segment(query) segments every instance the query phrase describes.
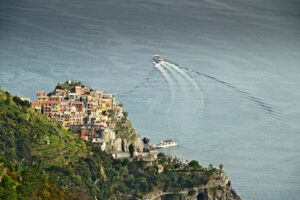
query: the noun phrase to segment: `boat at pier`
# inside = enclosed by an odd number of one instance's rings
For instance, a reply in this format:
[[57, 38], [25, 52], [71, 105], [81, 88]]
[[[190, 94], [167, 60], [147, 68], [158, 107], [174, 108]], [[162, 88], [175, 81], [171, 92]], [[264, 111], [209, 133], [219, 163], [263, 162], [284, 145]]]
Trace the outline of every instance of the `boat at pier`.
[[157, 148], [161, 148], [174, 147], [178, 145], [178, 143], [173, 140], [164, 140], [160, 142], [160, 143], [154, 146]]

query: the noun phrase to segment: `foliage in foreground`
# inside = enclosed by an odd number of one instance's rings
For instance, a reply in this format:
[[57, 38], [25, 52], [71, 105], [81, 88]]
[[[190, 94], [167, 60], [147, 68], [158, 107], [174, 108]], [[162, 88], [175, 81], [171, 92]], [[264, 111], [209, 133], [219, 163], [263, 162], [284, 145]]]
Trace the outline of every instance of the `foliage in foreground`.
[[70, 193], [56, 187], [51, 180], [51, 176], [47, 175], [39, 166], [32, 166], [31, 168], [25, 167], [21, 167], [20, 165], [7, 161], [5, 157], [0, 156], [0, 199], [11, 199], [9, 200], [18, 199], [22, 200], [29, 199], [62, 199], [60, 200], [69, 199], [77, 199]]

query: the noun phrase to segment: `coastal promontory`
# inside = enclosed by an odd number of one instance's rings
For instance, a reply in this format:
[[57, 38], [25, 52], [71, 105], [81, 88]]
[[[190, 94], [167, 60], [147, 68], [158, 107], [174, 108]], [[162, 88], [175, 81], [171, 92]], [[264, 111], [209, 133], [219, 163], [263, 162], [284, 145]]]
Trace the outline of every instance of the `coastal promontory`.
[[55, 89], [47, 94], [42, 91], [38, 92], [37, 101], [29, 103], [26, 99], [11, 95], [8, 91], [0, 90], [0, 199], [104, 199], [148, 199], [225, 200], [239, 200], [240, 198], [232, 188], [232, 183], [221, 167], [217, 169], [211, 165], [207, 167], [201, 166], [197, 161], [183, 162], [179, 158], [158, 152], [144, 145], [129, 119], [129, 114], [125, 110], [123, 105], [117, 101], [115, 94], [107, 93], [89, 88], [80, 82], [68, 81], [57, 85]]

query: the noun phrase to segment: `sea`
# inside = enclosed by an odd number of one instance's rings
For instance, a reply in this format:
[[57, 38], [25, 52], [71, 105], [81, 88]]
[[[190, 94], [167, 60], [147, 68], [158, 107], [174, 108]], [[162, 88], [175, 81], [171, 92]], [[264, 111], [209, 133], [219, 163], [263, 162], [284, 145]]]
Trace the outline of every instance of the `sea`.
[[[50, 0], [0, 0], [0, 88], [31, 98], [35, 102], [37, 92], [41, 90], [48, 92], [52, 91], [56, 84], [68, 80], [78, 80], [93, 88], [117, 94], [119, 101], [123, 103], [131, 121], [141, 137], [148, 137], [154, 145], [165, 139], [173, 139], [180, 144], [175, 148], [167, 149], [162, 151], [189, 160], [196, 160], [205, 167], [212, 163], [216, 168], [221, 162], [232, 183], [233, 187], [244, 200], [296, 200], [300, 198], [300, 0]], [[154, 54], [160, 55], [165, 61], [157, 67], [151, 62]]]

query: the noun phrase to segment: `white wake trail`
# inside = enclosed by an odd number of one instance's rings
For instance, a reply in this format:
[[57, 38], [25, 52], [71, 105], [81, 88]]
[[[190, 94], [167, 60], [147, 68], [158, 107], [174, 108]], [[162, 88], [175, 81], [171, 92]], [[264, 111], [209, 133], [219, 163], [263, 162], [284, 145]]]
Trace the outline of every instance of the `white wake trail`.
[[179, 73], [189, 81], [199, 90], [200, 90], [198, 83], [192, 78], [184, 71], [177, 66], [173, 64], [167, 62], [163, 62], [168, 66], [171, 67], [171, 68]]
[[189, 75], [183, 70], [174, 64], [164, 61], [160, 63], [162, 63], [165, 67], [168, 67], [172, 69], [178, 73], [189, 82], [193, 85], [198, 93], [196, 94], [199, 94], [201, 98], [201, 109], [203, 109], [204, 105], [204, 97], [202, 92], [197, 82]]
[[158, 69], [158, 70], [163, 76], [168, 83], [170, 88], [172, 89], [170, 90], [171, 96], [171, 103], [169, 105], [168, 110], [169, 112], [172, 107], [173, 107], [174, 101], [174, 89], [172, 81], [169, 75], [165, 69], [160, 65], [162, 64], [155, 64], [155, 68]]

